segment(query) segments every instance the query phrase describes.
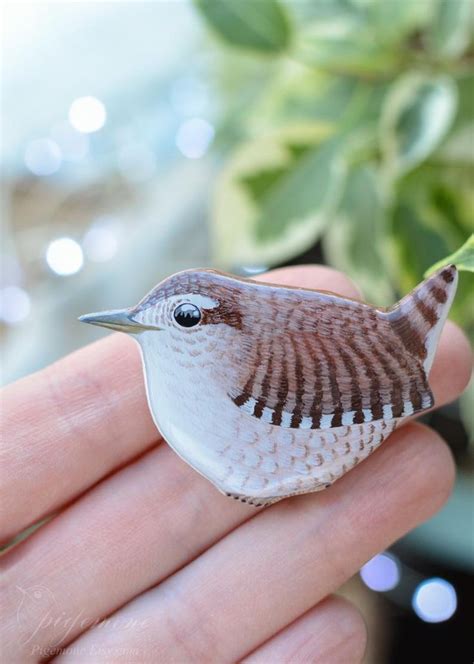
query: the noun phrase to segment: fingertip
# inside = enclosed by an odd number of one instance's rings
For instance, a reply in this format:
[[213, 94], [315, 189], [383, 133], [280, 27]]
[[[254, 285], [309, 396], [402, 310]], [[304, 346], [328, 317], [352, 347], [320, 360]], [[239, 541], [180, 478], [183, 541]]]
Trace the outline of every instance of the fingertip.
[[430, 374], [430, 381], [432, 385], [436, 403], [441, 404], [452, 401], [464, 391], [468, 384], [472, 374], [473, 359], [470, 344], [464, 332], [453, 321], [447, 321], [443, 330]]
[[328, 604], [333, 612], [339, 629], [339, 635], [340, 639], [339, 650], [340, 661], [345, 661], [357, 663], [362, 661], [366, 652], [368, 637], [368, 631], [366, 623], [362, 614], [356, 606], [350, 601], [344, 597], [338, 596], [333, 596], [323, 601], [323, 605]]
[[356, 285], [345, 275], [339, 271], [327, 266], [319, 265], [305, 265], [301, 266], [294, 266], [279, 268], [257, 276], [258, 280], [270, 283], [319, 290], [327, 290], [346, 297], [362, 299], [362, 294]]
[[343, 662], [360, 663], [364, 656], [367, 643], [367, 628], [361, 613], [353, 604], [344, 598], [332, 595], [326, 598], [287, 626], [242, 660], [242, 664], [268, 664], [268, 662], [311, 662], [315, 664], [339, 664]]
[[[441, 509], [451, 495], [455, 478], [455, 466], [451, 451], [439, 434], [423, 424], [411, 421], [404, 424], [396, 429], [385, 443], [368, 458], [338, 481], [326, 493], [328, 503], [344, 511], [351, 511], [355, 500], [357, 507], [351, 518], [351, 528], [362, 531], [370, 522], [371, 528], [366, 541], [372, 548], [367, 550], [367, 558], [386, 547], [410, 530], [429, 519]], [[346, 561], [342, 557], [339, 564], [344, 571]]]
[[[426, 505], [428, 512], [424, 517], [424, 521], [434, 515], [448, 500], [453, 490], [456, 474], [456, 468], [453, 456], [449, 447], [441, 436], [431, 428], [419, 422], [412, 421], [404, 425], [395, 431], [390, 438], [392, 445], [401, 444], [403, 440], [413, 454], [410, 464], [414, 473], [419, 477], [418, 486], [423, 494], [430, 492], [430, 503]], [[411, 441], [416, 441], [416, 445], [410, 446]]]

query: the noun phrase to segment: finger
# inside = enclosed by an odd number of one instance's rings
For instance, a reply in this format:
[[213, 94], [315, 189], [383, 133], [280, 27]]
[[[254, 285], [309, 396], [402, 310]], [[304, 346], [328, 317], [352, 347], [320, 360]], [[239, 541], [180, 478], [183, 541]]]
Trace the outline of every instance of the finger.
[[[12, 616], [18, 600], [15, 585], [34, 586], [40, 579], [50, 587], [63, 609], [73, 615], [89, 610], [89, 598], [100, 585], [101, 592], [95, 603], [91, 620], [98, 619], [190, 560], [254, 512], [252, 508], [235, 505], [217, 493], [213, 487], [180, 461], [166, 445], [149, 454], [101, 485], [42, 530], [32, 539], [3, 560], [9, 567], [10, 586], [13, 590], [9, 606]], [[83, 555], [84, 549], [94, 552], [94, 566], [91, 570]], [[77, 575], [59, 574], [62, 564], [77, 570]], [[124, 539], [124, 529], [134, 533], [133, 537]], [[45, 641], [56, 636], [45, 633]], [[117, 570], [121, 570], [120, 580], [117, 584]], [[50, 547], [51, 537], [55, 542], [55, 548]], [[33, 615], [32, 622], [39, 620]], [[131, 568], [129, 560], [135, 561]]]
[[243, 659], [242, 664], [357, 664], [361, 662], [366, 648], [367, 632], [364, 621], [359, 611], [346, 600], [333, 596], [323, 601], [276, 635], [248, 656]]
[[[1, 451], [3, 466], [9, 468], [9, 474], [4, 474], [0, 492], [0, 538], [4, 540], [66, 503], [110, 472], [146, 449], [156, 441], [157, 435], [147, 407], [138, 351], [132, 340], [122, 335], [114, 335], [79, 351], [39, 373], [12, 385], [3, 392], [3, 412], [4, 440]], [[450, 399], [469, 379], [468, 343], [457, 327], [450, 325], [444, 332], [432, 372], [437, 402], [442, 403]], [[274, 279], [288, 284], [332, 290], [350, 297], [359, 296], [356, 287], [341, 273], [326, 267], [300, 267], [276, 270], [268, 275], [261, 275], [262, 279]], [[16, 491], [17, 485], [22, 487], [21, 494]]]
[[[2, 467], [10, 469], [3, 476], [0, 491], [0, 538], [5, 539], [68, 502], [109, 473], [148, 448], [158, 440], [158, 434], [148, 410], [138, 348], [133, 340], [122, 334], [114, 334], [104, 340], [80, 350], [48, 368], [5, 389], [3, 396], [3, 424]], [[336, 288], [341, 294], [352, 296], [358, 292], [347, 277], [329, 268], [307, 267], [276, 271], [279, 277], [289, 283], [299, 283], [323, 289]]]
[[435, 399], [435, 406], [437, 407], [450, 402], [463, 392], [469, 382], [471, 376], [473, 359], [470, 345], [466, 336], [456, 324], [448, 320], [445, 325], [442, 333], [429, 377], [429, 382], [432, 388]]
[[263, 282], [305, 288], [331, 291], [331, 292], [351, 298], [361, 299], [362, 295], [357, 286], [344, 274], [330, 267], [324, 266], [308, 266], [300, 266], [279, 268], [259, 275], [256, 279]]
[[[214, 540], [256, 511], [230, 502], [181, 461], [165, 446], [150, 453], [97, 488], [27, 542], [3, 559], [3, 566], [9, 568], [11, 581], [10, 607], [14, 610], [19, 600], [17, 586], [32, 587], [40, 581], [49, 585], [58, 602], [69, 615], [82, 610], [87, 594], [94, 591], [98, 578], [104, 590], [97, 602], [95, 616], [100, 617], [150, 585], [159, 574], [166, 575], [196, 555]], [[350, 281], [333, 270], [314, 268], [306, 268], [285, 271], [289, 282], [296, 271], [300, 279], [312, 276], [312, 286], [322, 288], [337, 287], [340, 292], [349, 296], [357, 293]], [[58, 558], [82, 569], [87, 562], [83, 555], [84, 546], [95, 555], [94, 570], [97, 576], [88, 569], [83, 572], [91, 581], [91, 585], [83, 584], [81, 576], [69, 575], [66, 585], [61, 578], [56, 588], [55, 568]], [[111, 555], [123, 554], [114, 558], [114, 569], [127, 569], [129, 557], [133, 559], [147, 550], [152, 557], [146, 564], [137, 563], [136, 574], [126, 573], [131, 582], [123, 586], [115, 584], [115, 574], [109, 564]], [[41, 478], [51, 480], [31, 458], [29, 462], [36, 468], [38, 485], [31, 484], [29, 476], [23, 474], [23, 485], [38, 503], [43, 497], [39, 491]], [[105, 443], [110, 448], [109, 440], [97, 440], [100, 447], [95, 455], [92, 444], [87, 446], [87, 456], [80, 458], [82, 473], [86, 474], [87, 464], [92, 461], [100, 467], [103, 462], [100, 452]], [[130, 543], [134, 553], [123, 541], [124, 522], [137, 533]], [[137, 437], [146, 436], [140, 425], [143, 416], [137, 408], [139, 399], [130, 398], [138, 416]], [[70, 454], [77, 459], [82, 447], [73, 440], [68, 445]], [[26, 490], [10, 502], [12, 511], [20, 506], [25, 497]], [[111, 340], [115, 345], [123, 336], [116, 335], [90, 348], [95, 351]], [[125, 446], [126, 435], [133, 437], [127, 422], [120, 441]], [[73, 468], [67, 468], [71, 486], [78, 480]], [[78, 364], [77, 354], [56, 365], [58, 371], [67, 361]], [[78, 589], [77, 604], [69, 603], [68, 593], [74, 594]], [[32, 615], [27, 627], [39, 619], [37, 615]], [[79, 438], [82, 431], [77, 429], [71, 435]], [[117, 411], [114, 416], [121, 422], [122, 414]], [[50, 536], [57, 542], [51, 549]], [[157, 555], [161, 563], [155, 572]], [[149, 546], [150, 534], [154, 539], [154, 545]], [[54, 428], [54, 421], [50, 421], [48, 431]], [[112, 576], [109, 594], [107, 581]], [[89, 362], [98, 369], [97, 360]], [[130, 419], [126, 401], [123, 406]], [[18, 467], [19, 482], [23, 468]], [[49, 584], [50, 575], [55, 579], [55, 583]], [[83, 394], [82, 401], [87, 402], [88, 396]], [[96, 392], [102, 387], [100, 382], [96, 386]], [[177, 541], [181, 544], [176, 552]], [[123, 352], [121, 358], [126, 362]]]
[[[433, 431], [419, 424], [410, 424], [397, 431], [386, 445], [323, 493], [297, 497], [260, 512], [157, 587], [142, 595], [114, 614], [109, 621], [88, 631], [74, 643], [73, 652], [64, 657], [64, 661], [87, 661], [81, 654], [92, 648], [111, 648], [117, 653], [122, 649], [147, 647], [146, 657], [155, 661], [187, 661], [191, 652], [198, 661], [214, 660], [235, 662], [296, 619], [351, 577], [363, 563], [438, 510], [451, 492], [454, 474], [453, 460], [447, 447]], [[140, 632], [117, 630], [114, 625], [128, 623], [132, 620], [144, 627]], [[125, 660], [117, 654], [114, 662]]]
[[125, 336], [117, 334], [77, 352], [43, 370], [4, 389], [2, 466], [9, 469], [2, 477], [0, 500], [1, 506], [0, 535], [4, 539], [49, 513], [100, 479], [104, 474], [121, 465], [159, 438], [147, 408], [143, 381], [139, 380], [140, 372], [140, 360], [134, 342]]
[[[433, 431], [417, 425], [407, 425], [393, 436], [393, 440], [323, 493], [292, 499], [259, 513], [217, 494], [209, 483], [179, 462], [165, 446], [146, 455], [170, 453], [170, 463], [165, 466], [169, 495], [164, 503], [158, 502], [159, 492], [141, 466], [133, 478], [133, 491], [110, 480], [76, 504], [76, 511], [57, 518], [24, 545], [23, 555], [7, 556], [8, 569], [4, 573], [6, 587], [12, 589], [5, 620], [9, 639], [3, 648], [17, 658], [19, 645], [36, 633], [36, 643], [42, 647], [70, 640], [103, 615], [110, 615], [115, 609], [180, 568], [250, 516], [254, 517], [154, 590], [136, 600], [116, 615], [125, 620], [137, 616], [149, 626], [143, 637], [157, 653], [155, 659], [185, 661], [185, 653], [173, 651], [173, 644], [166, 640], [166, 627], [178, 630], [174, 640], [201, 653], [200, 644], [186, 641], [188, 632], [198, 639], [197, 615], [202, 620], [210, 640], [233, 648], [230, 659], [242, 657], [335, 589], [365, 561], [436, 510], [445, 499], [451, 486], [453, 469], [450, 454]], [[14, 620], [17, 584], [33, 586], [41, 581], [55, 597], [58, 615], [65, 615], [72, 624], [65, 635], [64, 621], [53, 621], [37, 630], [44, 612], [33, 606], [26, 622], [19, 627]], [[107, 630], [102, 628], [91, 637], [98, 644]], [[225, 622], [236, 627], [226, 636]], [[188, 490], [186, 476], [178, 477], [185, 467], [190, 483]], [[86, 627], [73, 618], [79, 614], [86, 622]], [[175, 493], [169, 490], [177, 478], [179, 483]], [[115, 643], [120, 634], [106, 634]], [[124, 634], [120, 647], [125, 646], [129, 634]], [[233, 637], [245, 647], [239, 651]], [[265, 631], [266, 620], [270, 621], [271, 630]]]
[[[33, 644], [43, 648], [58, 644], [63, 646], [91, 625], [187, 563], [240, 523], [256, 514], [255, 508], [238, 503], [219, 493], [211, 484], [178, 458], [167, 445], [158, 447], [95, 487], [25, 541], [0, 558], [0, 568], [3, 579], [4, 595], [0, 608], [3, 652], [8, 661], [31, 661]], [[26, 591], [41, 586], [51, 603], [29, 601], [20, 621], [16, 618]]]

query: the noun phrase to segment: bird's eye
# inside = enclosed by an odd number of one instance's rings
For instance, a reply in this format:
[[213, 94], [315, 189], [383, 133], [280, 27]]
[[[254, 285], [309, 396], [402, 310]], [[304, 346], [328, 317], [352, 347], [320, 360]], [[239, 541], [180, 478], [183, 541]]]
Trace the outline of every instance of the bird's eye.
[[201, 311], [196, 305], [188, 303], [184, 303], [177, 306], [173, 314], [175, 320], [180, 326], [188, 328], [195, 326], [200, 323], [201, 317]]

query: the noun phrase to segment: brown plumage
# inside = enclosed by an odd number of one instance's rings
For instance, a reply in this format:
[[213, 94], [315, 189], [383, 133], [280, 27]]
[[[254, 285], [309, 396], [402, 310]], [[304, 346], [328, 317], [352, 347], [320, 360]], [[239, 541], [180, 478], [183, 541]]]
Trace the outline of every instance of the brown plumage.
[[433, 396], [427, 380], [437, 342], [456, 290], [456, 268], [452, 266], [440, 270], [390, 309], [381, 309], [327, 292], [273, 285], [237, 278], [210, 270], [195, 270], [174, 274], [156, 287], [132, 309], [88, 315], [86, 321], [133, 333], [142, 348], [150, 407], [156, 423], [166, 440], [184, 459], [226, 493], [250, 503], [269, 504], [286, 496], [324, 489], [373, 452], [404, 418], [433, 407]]
[[228, 393], [234, 404], [252, 416], [284, 428], [328, 429], [347, 424], [402, 417], [432, 407], [434, 402], [424, 363], [428, 354], [427, 336], [440, 319], [455, 272], [455, 267], [447, 267], [423, 283], [391, 309], [378, 309], [364, 303], [322, 292], [276, 286], [232, 278], [213, 271], [185, 272], [174, 276], [157, 293], [153, 292], [138, 305], [137, 311], [148, 307], [171, 291], [175, 294], [191, 292], [216, 299], [218, 306], [204, 311], [202, 323], [208, 325], [227, 324], [240, 332], [239, 348], [231, 352], [239, 367], [237, 382]]

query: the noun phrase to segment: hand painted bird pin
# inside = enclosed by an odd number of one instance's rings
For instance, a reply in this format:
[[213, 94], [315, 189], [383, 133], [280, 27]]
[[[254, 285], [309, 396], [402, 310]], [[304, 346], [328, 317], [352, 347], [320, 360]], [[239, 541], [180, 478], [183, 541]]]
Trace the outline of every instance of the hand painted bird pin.
[[207, 270], [191, 270], [175, 274], [159, 284], [133, 308], [82, 316], [81, 321], [133, 334], [142, 350], [150, 409], [157, 427], [172, 448], [187, 462], [227, 495], [255, 505], [266, 505], [292, 495], [317, 491], [330, 485], [375, 450], [403, 419], [433, 406], [434, 400], [427, 379], [439, 337], [458, 284], [455, 266], [440, 269], [390, 309], [380, 309], [327, 292], [270, 285]]

